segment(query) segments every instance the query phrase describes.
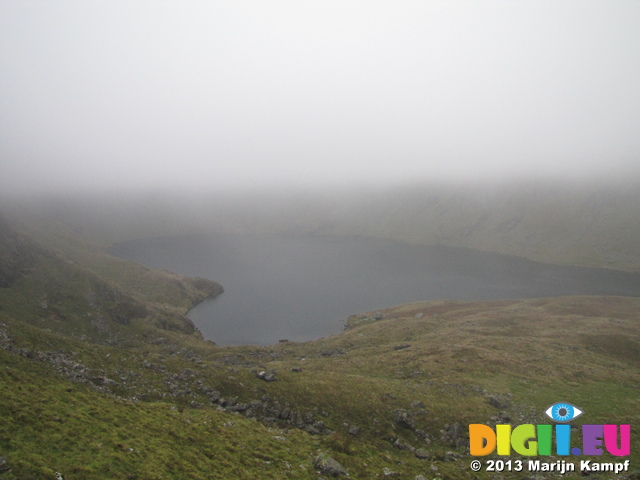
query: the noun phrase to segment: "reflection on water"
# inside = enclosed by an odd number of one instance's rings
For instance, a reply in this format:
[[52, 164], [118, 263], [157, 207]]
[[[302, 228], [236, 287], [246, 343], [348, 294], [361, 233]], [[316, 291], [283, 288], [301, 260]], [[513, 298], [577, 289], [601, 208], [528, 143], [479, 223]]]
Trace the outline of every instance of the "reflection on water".
[[149, 266], [212, 279], [224, 285], [225, 293], [194, 308], [189, 315], [205, 337], [219, 344], [272, 344], [284, 338], [294, 341], [312, 340], [340, 332], [348, 315], [421, 300], [446, 299], [468, 301], [583, 294], [640, 295], [640, 275], [601, 269], [547, 265], [509, 256], [442, 246], [418, 246], [378, 239], [349, 237], [203, 235], [199, 236], [144, 239], [118, 245], [111, 250], [113, 254], [138, 261]]

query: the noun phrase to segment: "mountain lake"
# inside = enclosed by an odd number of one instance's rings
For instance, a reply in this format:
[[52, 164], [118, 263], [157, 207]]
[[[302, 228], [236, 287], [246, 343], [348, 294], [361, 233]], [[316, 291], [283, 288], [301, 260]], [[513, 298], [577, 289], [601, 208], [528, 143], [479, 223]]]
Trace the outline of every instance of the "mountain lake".
[[226, 292], [195, 306], [188, 315], [204, 336], [220, 345], [270, 345], [280, 340], [307, 341], [342, 332], [348, 316], [411, 302], [440, 299], [445, 300], [474, 301], [529, 298], [568, 295], [609, 295], [640, 296], [640, 274], [585, 267], [550, 265], [511, 256], [453, 247], [415, 245], [389, 240], [361, 237], [294, 235], [247, 235], [204, 234], [191, 236], [148, 238], [117, 244], [110, 249], [111, 254], [136, 261], [153, 268], [165, 269], [189, 276], [198, 276], [218, 281]]

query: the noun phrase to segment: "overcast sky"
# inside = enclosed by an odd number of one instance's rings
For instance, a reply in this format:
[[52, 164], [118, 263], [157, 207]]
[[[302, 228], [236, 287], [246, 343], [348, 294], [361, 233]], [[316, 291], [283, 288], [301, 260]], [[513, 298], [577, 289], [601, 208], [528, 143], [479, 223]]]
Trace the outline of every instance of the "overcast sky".
[[107, 187], [254, 188], [260, 185], [352, 184], [498, 176], [638, 174], [640, 165], [640, 0], [386, 1], [365, 0], [91, 1], [0, 0], [0, 187], [3, 192]]

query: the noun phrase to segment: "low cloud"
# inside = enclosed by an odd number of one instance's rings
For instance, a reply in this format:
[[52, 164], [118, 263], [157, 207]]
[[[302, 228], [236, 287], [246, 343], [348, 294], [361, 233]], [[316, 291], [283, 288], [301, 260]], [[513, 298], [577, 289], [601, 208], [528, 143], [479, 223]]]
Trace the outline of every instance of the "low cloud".
[[257, 2], [247, 1], [197, 2], [46, 2], [7, 0], [0, 5], [0, 105], [0, 187], [5, 193], [160, 188], [236, 191], [283, 186], [302, 188], [358, 184], [394, 184], [411, 181], [504, 179], [508, 177], [579, 178], [610, 176], [639, 178], [640, 66], [639, 3], [618, 1], [520, 2], [393, 2], [387, 1]]

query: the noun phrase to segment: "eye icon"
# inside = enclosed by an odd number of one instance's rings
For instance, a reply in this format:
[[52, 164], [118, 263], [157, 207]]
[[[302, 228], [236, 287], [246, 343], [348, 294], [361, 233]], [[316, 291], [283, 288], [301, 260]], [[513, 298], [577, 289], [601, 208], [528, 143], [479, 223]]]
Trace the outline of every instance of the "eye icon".
[[582, 410], [575, 406], [568, 403], [562, 402], [557, 403], [553, 404], [546, 409], [544, 413], [551, 419], [556, 422], [562, 423], [571, 421], [575, 419], [584, 413]]

